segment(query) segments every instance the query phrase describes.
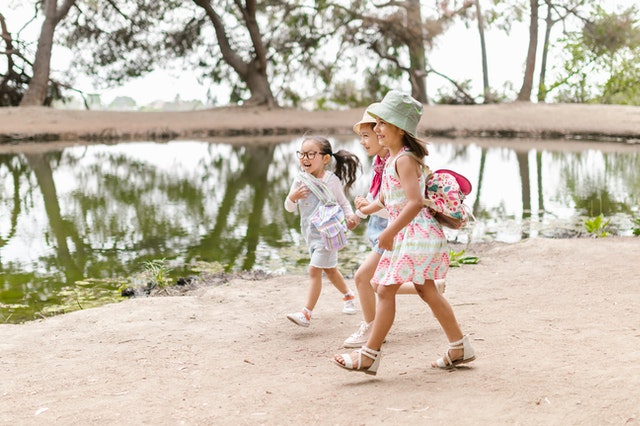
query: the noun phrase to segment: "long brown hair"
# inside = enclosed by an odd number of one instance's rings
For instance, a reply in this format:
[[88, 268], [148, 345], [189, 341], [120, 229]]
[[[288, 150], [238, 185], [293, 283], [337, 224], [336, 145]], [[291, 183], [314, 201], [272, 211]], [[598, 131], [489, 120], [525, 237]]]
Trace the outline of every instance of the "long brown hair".
[[422, 158], [429, 155], [426, 142], [424, 142], [416, 137], [409, 134], [405, 131], [403, 137], [403, 145], [405, 146], [417, 156], [417, 157]]

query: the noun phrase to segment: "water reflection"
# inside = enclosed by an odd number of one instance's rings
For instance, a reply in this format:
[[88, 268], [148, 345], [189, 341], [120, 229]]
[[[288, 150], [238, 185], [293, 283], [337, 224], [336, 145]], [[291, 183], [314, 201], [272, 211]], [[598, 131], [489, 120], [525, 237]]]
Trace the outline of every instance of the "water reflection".
[[[72, 146], [55, 150], [0, 151], [0, 322], [17, 322], [56, 310], [83, 307], [118, 297], [117, 287], [140, 270], [145, 260], [166, 258], [174, 262], [176, 276], [188, 275], [195, 261], [216, 262], [228, 270], [265, 269], [282, 272], [302, 272], [307, 262], [298, 227], [298, 217], [284, 211], [283, 200], [298, 166], [294, 153], [300, 141], [281, 140], [270, 143], [229, 144], [186, 141], [108, 145]], [[447, 166], [468, 176], [475, 188], [467, 201], [478, 221], [466, 231], [449, 232], [449, 239], [461, 242], [492, 240], [514, 242], [527, 237], [572, 236], [584, 231], [583, 218], [603, 214], [612, 220], [615, 234], [631, 235], [632, 219], [639, 215], [640, 193], [640, 147], [610, 144], [571, 144], [559, 151], [554, 143], [517, 141], [514, 149], [499, 141], [473, 140], [462, 141], [432, 140], [428, 164], [434, 169]], [[346, 271], [354, 268], [368, 248], [360, 227], [354, 235], [350, 249], [341, 262]], [[368, 161], [355, 139], [334, 140], [334, 146], [348, 149], [361, 156], [368, 172]], [[351, 194], [367, 192], [366, 179], [360, 179]]]

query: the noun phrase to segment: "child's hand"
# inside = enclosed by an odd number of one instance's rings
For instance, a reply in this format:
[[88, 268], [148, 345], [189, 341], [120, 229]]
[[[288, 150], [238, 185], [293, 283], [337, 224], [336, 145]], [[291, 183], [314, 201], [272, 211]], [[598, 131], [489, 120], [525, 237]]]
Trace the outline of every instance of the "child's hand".
[[301, 185], [290, 193], [289, 197], [291, 201], [297, 203], [300, 199], [304, 199], [308, 197], [310, 190], [305, 185]]
[[385, 250], [392, 250], [393, 248], [393, 241], [394, 235], [392, 235], [389, 231], [388, 233], [388, 229], [383, 230], [378, 237], [378, 247]]
[[369, 203], [369, 201], [364, 197], [360, 196], [356, 196], [354, 200], [354, 204], [356, 208], [356, 209], [360, 209], [363, 207], [368, 205]]
[[352, 230], [358, 226], [360, 222], [360, 218], [357, 215], [353, 214], [348, 216], [346, 220], [347, 228], [348, 230]]

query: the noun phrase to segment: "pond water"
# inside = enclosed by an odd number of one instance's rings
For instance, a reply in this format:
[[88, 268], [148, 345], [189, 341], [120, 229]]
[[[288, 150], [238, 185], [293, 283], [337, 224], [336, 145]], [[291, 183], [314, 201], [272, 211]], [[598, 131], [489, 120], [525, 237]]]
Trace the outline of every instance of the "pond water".
[[[146, 142], [70, 146], [48, 151], [15, 147], [0, 149], [0, 322], [15, 323], [119, 300], [119, 288], [139, 281], [146, 262], [164, 258], [174, 279], [206, 270], [236, 271], [258, 269], [279, 273], [297, 273], [306, 271], [307, 253], [299, 232], [299, 217], [284, 210], [282, 202], [299, 167], [295, 154], [300, 139], [282, 137], [267, 143], [232, 139], [234, 143], [197, 141]], [[631, 237], [640, 213], [640, 146], [611, 143], [574, 143], [545, 141], [455, 140], [430, 140], [428, 163], [432, 169], [447, 167], [468, 176], [474, 187], [466, 202], [472, 209], [477, 220], [464, 231], [446, 231], [450, 240], [462, 243], [487, 241], [516, 242], [526, 238], [569, 237], [585, 235], [585, 220], [602, 214], [610, 223], [608, 229], [611, 234]], [[340, 261], [345, 274], [349, 276], [369, 249], [360, 225]], [[370, 172], [370, 162], [355, 139], [332, 139], [334, 146], [356, 152], [364, 162], [364, 176]], [[352, 190], [351, 196], [365, 193], [368, 187], [366, 176]]]

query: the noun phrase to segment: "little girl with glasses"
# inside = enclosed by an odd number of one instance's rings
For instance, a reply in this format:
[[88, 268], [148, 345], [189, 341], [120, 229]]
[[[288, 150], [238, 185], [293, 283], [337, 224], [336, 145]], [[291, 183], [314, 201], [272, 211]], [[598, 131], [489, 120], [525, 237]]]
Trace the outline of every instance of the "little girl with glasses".
[[[296, 177], [285, 200], [285, 209], [290, 212], [298, 211], [300, 215], [301, 233], [307, 244], [311, 258], [309, 269], [310, 284], [305, 305], [301, 311], [286, 315], [289, 320], [302, 327], [309, 327], [313, 311], [321, 293], [323, 273], [343, 296], [343, 314], [356, 314], [355, 298], [337, 267], [337, 251], [326, 248], [321, 236], [309, 219], [321, 201], [302, 181], [300, 177]], [[334, 153], [328, 140], [319, 136], [306, 136], [297, 155], [303, 173], [307, 173], [327, 186], [344, 212], [348, 229], [353, 229], [359, 222], [345, 194], [351, 187], [355, 181], [360, 162], [357, 156], [345, 150], [340, 150]], [[334, 161], [334, 172], [326, 169]]]

